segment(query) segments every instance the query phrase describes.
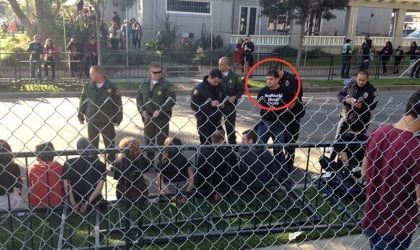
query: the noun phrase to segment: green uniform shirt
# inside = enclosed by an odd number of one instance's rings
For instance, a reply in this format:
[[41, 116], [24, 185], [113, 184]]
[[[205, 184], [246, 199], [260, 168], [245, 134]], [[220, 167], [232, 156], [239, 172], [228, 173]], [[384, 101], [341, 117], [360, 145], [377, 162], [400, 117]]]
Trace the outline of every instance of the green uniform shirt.
[[176, 104], [175, 86], [165, 79], [161, 78], [152, 88], [150, 91], [150, 86], [152, 83], [150, 78], [148, 78], [140, 84], [138, 89], [136, 98], [137, 108], [140, 113], [146, 111], [150, 115], [157, 110], [161, 112], [165, 112], [168, 116], [172, 116], [172, 107]]
[[223, 76], [223, 77], [220, 83], [226, 96], [235, 96], [236, 98], [235, 105], [237, 101], [244, 93], [244, 85], [242, 77], [233, 72], [234, 71], [229, 70], [229, 72], [227, 76]]
[[87, 122], [98, 123], [96, 124], [116, 123], [120, 124], [123, 118], [123, 112], [121, 94], [118, 88], [113, 84], [106, 79], [104, 84], [101, 88], [97, 88], [95, 82], [90, 82], [85, 85], [82, 91], [79, 108], [78, 117], [79, 121], [83, 121], [86, 117]]

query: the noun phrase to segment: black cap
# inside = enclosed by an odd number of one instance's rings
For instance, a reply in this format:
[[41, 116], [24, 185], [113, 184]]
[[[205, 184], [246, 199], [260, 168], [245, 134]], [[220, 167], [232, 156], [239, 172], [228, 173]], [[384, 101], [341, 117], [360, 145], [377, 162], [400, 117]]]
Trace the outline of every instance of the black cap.
[[346, 39], [345, 42], [348, 43], [352, 41], [351, 39]]

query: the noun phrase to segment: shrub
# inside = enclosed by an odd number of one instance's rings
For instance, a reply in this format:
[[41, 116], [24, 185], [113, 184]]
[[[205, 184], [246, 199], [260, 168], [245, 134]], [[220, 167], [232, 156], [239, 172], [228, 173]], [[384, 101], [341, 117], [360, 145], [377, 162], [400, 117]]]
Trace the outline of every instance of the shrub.
[[273, 51], [272, 53], [276, 56], [279, 57], [293, 57], [297, 56], [297, 49], [295, 49], [291, 47], [287, 46], [282, 46], [284, 47], [276, 47]]

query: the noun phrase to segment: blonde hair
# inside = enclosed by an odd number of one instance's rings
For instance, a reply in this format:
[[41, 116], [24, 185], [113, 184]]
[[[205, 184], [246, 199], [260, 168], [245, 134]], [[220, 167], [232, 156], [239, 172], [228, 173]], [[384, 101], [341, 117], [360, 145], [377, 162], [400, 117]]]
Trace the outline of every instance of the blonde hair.
[[137, 159], [140, 155], [141, 153], [140, 148], [141, 144], [139, 140], [133, 137], [125, 137], [120, 141], [118, 146], [119, 146], [120, 149], [126, 149], [128, 150], [121, 153], [120, 153], [119, 157], [120, 159], [127, 158], [131, 160]]

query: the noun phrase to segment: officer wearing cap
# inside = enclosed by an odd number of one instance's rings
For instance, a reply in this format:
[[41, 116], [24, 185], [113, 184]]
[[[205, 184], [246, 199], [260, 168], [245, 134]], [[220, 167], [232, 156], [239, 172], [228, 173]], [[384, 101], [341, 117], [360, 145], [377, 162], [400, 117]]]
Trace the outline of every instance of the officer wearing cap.
[[225, 126], [229, 144], [236, 144], [235, 124], [236, 120], [236, 106], [239, 100], [244, 92], [244, 86], [242, 77], [241, 77], [232, 71], [229, 66], [229, 59], [226, 57], [221, 57], [218, 62], [219, 66], [219, 69], [222, 73], [222, 78], [220, 84], [222, 87], [224, 92], [229, 99], [225, 102], [225, 106], [222, 111], [225, 118], [224, 124]]
[[225, 105], [224, 102], [226, 96], [220, 83], [223, 77], [222, 72], [218, 69], [212, 69], [208, 75], [204, 77], [203, 81], [193, 89], [191, 97], [191, 107], [195, 112], [195, 116], [197, 120], [197, 128], [199, 135], [201, 145], [211, 144], [210, 136], [217, 130], [222, 130], [221, 122], [222, 116], [222, 111]]
[[[169, 124], [172, 114], [172, 109], [176, 102], [175, 86], [163, 77], [162, 76], [162, 69], [160, 64], [156, 62], [152, 62], [149, 66], [149, 71], [150, 77], [140, 84], [137, 93], [136, 101], [138, 110], [142, 118], [144, 125], [145, 145], [164, 145], [164, 141], [169, 135]], [[151, 161], [154, 157], [154, 151], [147, 151], [147, 156]]]

